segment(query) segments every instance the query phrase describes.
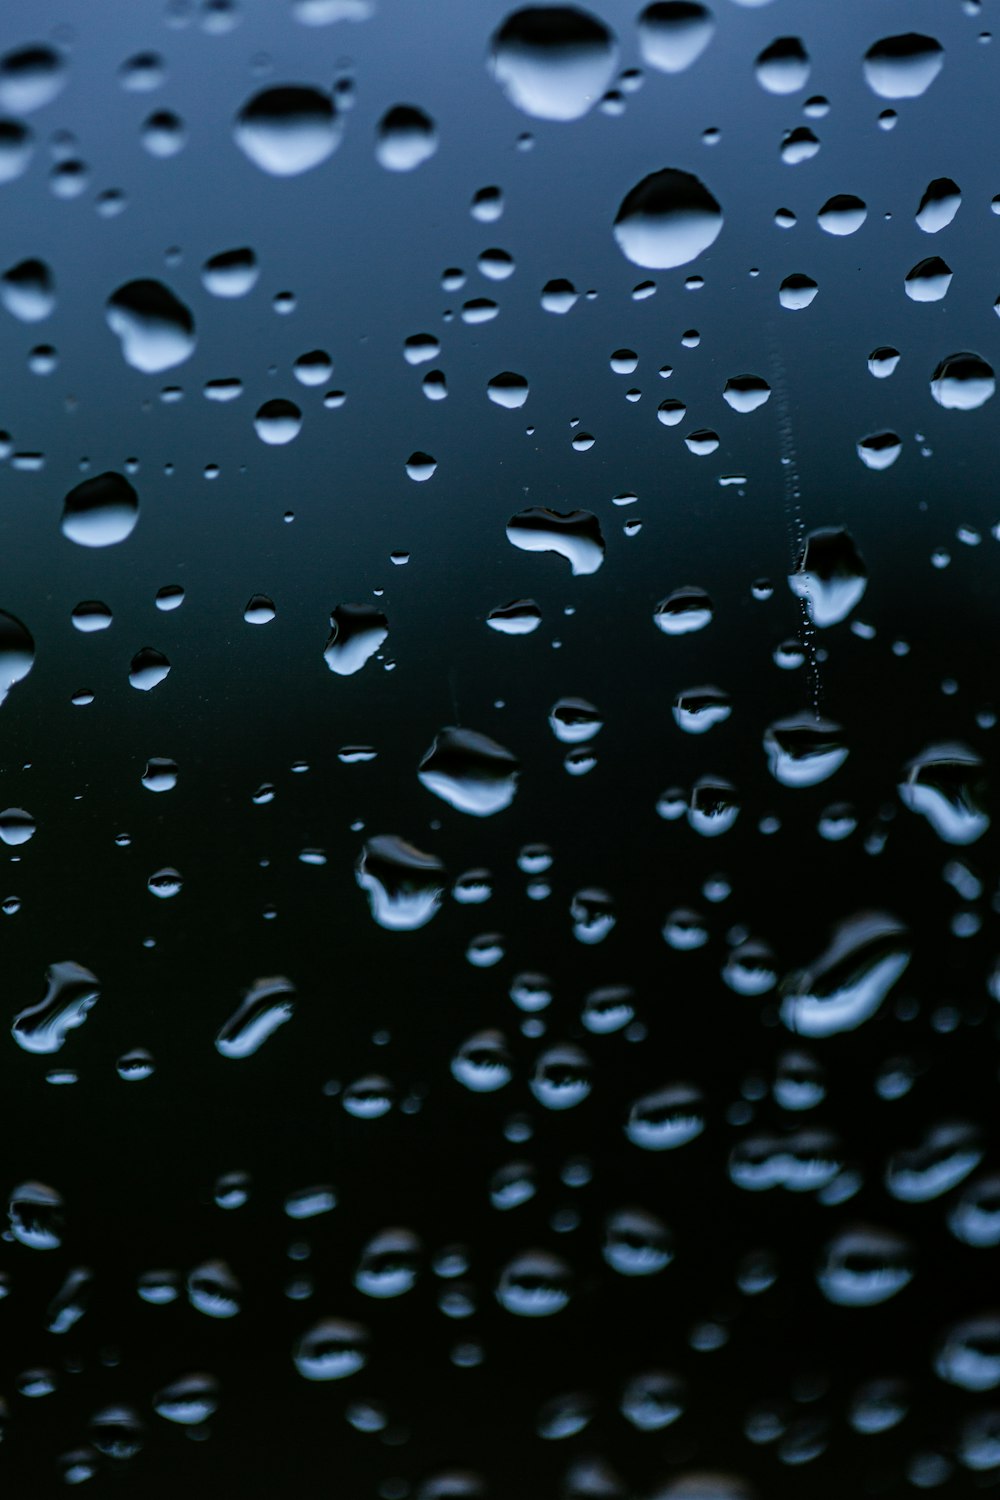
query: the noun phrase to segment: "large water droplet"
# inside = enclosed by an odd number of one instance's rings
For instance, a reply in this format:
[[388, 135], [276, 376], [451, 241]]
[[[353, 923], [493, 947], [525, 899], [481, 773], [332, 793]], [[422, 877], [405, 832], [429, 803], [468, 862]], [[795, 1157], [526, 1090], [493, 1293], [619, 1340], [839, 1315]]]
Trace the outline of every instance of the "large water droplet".
[[804, 87], [808, 79], [810, 71], [810, 60], [801, 40], [795, 37], [782, 37], [775, 40], [758, 55], [755, 64], [756, 77], [762, 87], [773, 94], [782, 95], [793, 93]]
[[893, 100], [916, 97], [924, 93], [937, 76], [943, 66], [944, 50], [934, 38], [914, 33], [907, 33], [885, 38], [877, 42], [866, 52], [863, 63], [864, 77], [870, 88], [882, 98]]
[[614, 223], [614, 234], [621, 250], [632, 263], [643, 268], [666, 269], [684, 265], [694, 260], [714, 243], [722, 227], [723, 217], [719, 204], [699, 179], [692, 174], [668, 167], [647, 176], [625, 196]]
[[715, 22], [710, 9], [694, 0], [660, 0], [644, 8], [638, 19], [638, 38], [641, 55], [648, 65], [666, 73], [679, 73], [695, 62], [708, 46], [715, 29]]
[[260, 268], [254, 251], [247, 246], [217, 253], [205, 261], [202, 270], [202, 283], [212, 295], [229, 299], [246, 295], [254, 286], [259, 278]]
[[524, 8], [509, 15], [493, 36], [489, 68], [511, 103], [525, 113], [544, 120], [569, 121], [582, 117], [602, 97], [614, 73], [618, 51], [612, 32], [596, 16], [574, 6]]
[[420, 763], [417, 777], [425, 787], [457, 810], [481, 817], [490, 816], [509, 806], [516, 792], [519, 762], [513, 754], [483, 734], [456, 727], [448, 727], [439, 732]]
[[192, 313], [165, 285], [155, 280], [136, 280], [119, 287], [107, 301], [105, 321], [119, 339], [123, 356], [128, 364], [140, 372], [151, 374], [175, 367], [190, 357], [196, 345], [195, 325]]
[[877, 1305], [899, 1293], [913, 1277], [912, 1250], [908, 1241], [891, 1231], [864, 1226], [841, 1231], [826, 1247], [816, 1278], [821, 1290], [830, 1302], [843, 1307], [868, 1307]]
[[788, 310], [802, 310], [811, 304], [818, 292], [818, 284], [811, 278], [801, 273], [793, 273], [784, 279], [779, 288], [779, 301], [781, 306]]
[[234, 140], [250, 161], [271, 175], [282, 177], [298, 175], [319, 165], [333, 153], [340, 141], [340, 123], [330, 96], [314, 88], [304, 86], [286, 85], [266, 89], [256, 94], [244, 104], [237, 117], [234, 128]]
[[108, 471], [76, 486], [64, 498], [61, 524], [62, 534], [78, 545], [93, 548], [114, 545], [126, 539], [132, 532], [138, 520], [139, 498], [131, 484], [120, 473]]
[[841, 727], [831, 721], [801, 713], [772, 724], [764, 734], [764, 748], [768, 758], [769, 770], [778, 782], [787, 787], [810, 787], [827, 779], [837, 771], [847, 758], [848, 750], [841, 742]]
[[303, 1377], [312, 1381], [325, 1381], [345, 1378], [358, 1372], [366, 1364], [370, 1338], [368, 1330], [362, 1325], [337, 1318], [325, 1318], [316, 1323], [301, 1336], [295, 1346], [293, 1357], [296, 1368]]
[[54, 49], [44, 44], [33, 44], [5, 53], [0, 60], [0, 107], [14, 114], [23, 114], [44, 107], [60, 93], [66, 82], [66, 71], [63, 59]]
[[570, 1301], [571, 1274], [570, 1267], [563, 1259], [543, 1250], [527, 1250], [515, 1256], [505, 1267], [500, 1277], [496, 1291], [497, 1300], [507, 1311], [523, 1317], [539, 1317], [550, 1316], [564, 1309]]
[[929, 183], [922, 196], [915, 217], [917, 225], [926, 233], [936, 233], [948, 226], [953, 220], [961, 204], [961, 191], [958, 186], [952, 179], [945, 177], [935, 179]]
[[867, 207], [862, 200], [852, 195], [840, 194], [829, 198], [818, 212], [817, 221], [820, 227], [828, 234], [841, 237], [853, 234], [863, 225], [867, 217]]
[[30, 1249], [49, 1250], [58, 1248], [62, 1242], [64, 1202], [61, 1193], [44, 1183], [31, 1181], [20, 1184], [13, 1189], [8, 1200], [8, 1214], [11, 1232], [17, 1241]]
[[918, 302], [932, 302], [940, 300], [945, 296], [951, 283], [953, 274], [950, 268], [939, 256], [924, 258], [910, 269], [904, 280], [904, 288], [907, 296], [912, 300]]

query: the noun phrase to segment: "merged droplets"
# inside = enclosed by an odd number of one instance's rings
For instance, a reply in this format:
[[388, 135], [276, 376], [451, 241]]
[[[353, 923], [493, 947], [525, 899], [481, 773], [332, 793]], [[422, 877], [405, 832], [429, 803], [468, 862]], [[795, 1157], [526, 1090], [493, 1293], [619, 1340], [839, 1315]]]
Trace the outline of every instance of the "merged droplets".
[[912, 953], [907, 929], [898, 919], [884, 913], [870, 912], [856, 915], [838, 925], [827, 950], [807, 968], [789, 976], [782, 988], [781, 1018], [790, 1030], [818, 1039], [854, 1029], [876, 1014], [889, 991], [907, 967]]
[[298, 175], [318, 166], [332, 154], [340, 141], [340, 123], [331, 97], [317, 89], [305, 86], [287, 85], [266, 89], [256, 94], [244, 104], [236, 119], [234, 133], [235, 142], [252, 163], [272, 176], [287, 177]]
[[596, 573], [603, 563], [605, 546], [599, 522], [595, 514], [584, 510], [562, 513], [541, 507], [532, 507], [518, 513], [509, 520], [506, 530], [508, 541], [521, 550], [531, 552], [554, 552], [568, 560], [574, 577]]
[[146, 279], [128, 282], [117, 289], [106, 303], [106, 322], [119, 340], [122, 354], [128, 364], [142, 373], [155, 374], [177, 366], [189, 358], [196, 345], [195, 322], [190, 310], [160, 281]]
[[439, 732], [420, 763], [418, 775], [421, 784], [459, 811], [481, 817], [490, 816], [510, 806], [517, 788], [519, 761], [511, 752], [481, 733], [456, 727], [448, 727]]
[[817, 627], [826, 628], [842, 621], [859, 602], [867, 587], [867, 570], [850, 533], [842, 528], [821, 528], [807, 534], [805, 545], [794, 572], [787, 579], [793, 594], [805, 601], [812, 621]]
[[138, 520], [139, 498], [133, 486], [120, 473], [108, 471], [76, 486], [64, 497], [61, 529], [64, 536], [81, 546], [95, 548], [110, 546], [121, 542], [131, 535]]
[[423, 852], [395, 835], [383, 835], [367, 840], [356, 868], [357, 883], [367, 894], [372, 915], [380, 927], [395, 931], [410, 931], [425, 926], [439, 909], [445, 888], [444, 867], [439, 859]]
[[633, 264], [647, 269], [667, 269], [689, 264], [714, 243], [722, 228], [723, 214], [718, 203], [698, 177], [684, 171], [667, 167], [644, 178], [623, 200], [614, 223], [614, 234], [620, 249]]
[[865, 80], [874, 93], [887, 100], [894, 100], [914, 98], [924, 93], [940, 72], [944, 62], [944, 50], [934, 38], [914, 33], [907, 33], [881, 39], [870, 47], [864, 56], [863, 69]]
[[968, 411], [978, 409], [994, 395], [996, 383], [993, 368], [978, 354], [971, 352], [960, 352], [948, 356], [939, 363], [931, 378], [930, 387], [934, 400], [944, 409]]
[[638, 19], [638, 36], [640, 52], [645, 63], [658, 70], [670, 74], [682, 72], [696, 61], [706, 49], [715, 31], [715, 22], [711, 11], [696, 0], [657, 0], [642, 11]]
[[582, 117], [601, 98], [613, 78], [618, 52], [614, 36], [601, 20], [588, 11], [572, 6], [527, 7], [510, 14], [492, 37], [489, 65], [492, 74], [512, 105], [531, 117], [555, 121], [570, 121]]
[[53, 1054], [61, 1049], [69, 1032], [81, 1026], [100, 996], [100, 982], [90, 970], [72, 961], [63, 961], [51, 965], [46, 974], [46, 992], [41, 1001], [20, 1011], [16, 1016], [11, 1029], [14, 1039], [24, 1050], [37, 1054]]
[[395, 172], [408, 172], [417, 169], [435, 154], [438, 144], [437, 130], [432, 119], [420, 108], [410, 105], [397, 105], [387, 111], [377, 126], [375, 154], [379, 164], [387, 170]]
[[907, 808], [924, 816], [940, 839], [948, 845], [969, 846], [983, 836], [991, 822], [984, 804], [986, 791], [985, 768], [981, 757], [966, 746], [956, 743], [937, 743], [929, 746], [909, 764], [898, 790], [900, 799]]

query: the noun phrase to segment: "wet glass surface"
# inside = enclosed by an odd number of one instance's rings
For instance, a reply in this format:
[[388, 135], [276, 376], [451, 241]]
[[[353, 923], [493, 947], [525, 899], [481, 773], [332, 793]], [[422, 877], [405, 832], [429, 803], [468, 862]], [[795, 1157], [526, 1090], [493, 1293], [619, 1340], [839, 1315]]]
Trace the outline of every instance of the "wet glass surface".
[[997, 596], [997, 68], [990, 3], [663, 3], [544, 9], [442, 0], [7, 1], [0, 19], [0, 695], [5, 1006], [0, 1473], [7, 1493], [317, 1494], [446, 1500], [524, 1494], [578, 1500], [763, 1500], [767, 1497], [976, 1493], [1000, 1479], [997, 859], [994, 817]]

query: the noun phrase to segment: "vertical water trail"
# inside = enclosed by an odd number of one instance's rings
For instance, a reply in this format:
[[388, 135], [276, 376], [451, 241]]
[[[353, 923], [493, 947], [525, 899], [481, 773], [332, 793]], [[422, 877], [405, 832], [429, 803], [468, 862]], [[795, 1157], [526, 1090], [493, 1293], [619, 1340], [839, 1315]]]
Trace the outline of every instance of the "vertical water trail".
[[[767, 335], [770, 379], [777, 406], [783, 504], [790, 554], [789, 574], [797, 568], [804, 551], [806, 534], [802, 511], [800, 474], [789, 400], [787, 372], [773, 325], [769, 322]], [[815, 627], [806, 601], [799, 601], [802, 623], [801, 632], [805, 653], [812, 713], [820, 719], [821, 686]]]

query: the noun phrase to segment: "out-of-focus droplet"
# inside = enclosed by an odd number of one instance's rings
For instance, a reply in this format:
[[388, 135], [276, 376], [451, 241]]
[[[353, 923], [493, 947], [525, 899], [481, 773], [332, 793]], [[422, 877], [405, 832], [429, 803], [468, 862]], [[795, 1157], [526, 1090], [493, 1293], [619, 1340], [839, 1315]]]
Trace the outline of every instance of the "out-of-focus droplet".
[[434, 121], [420, 108], [410, 105], [397, 105], [388, 110], [379, 121], [376, 133], [376, 159], [383, 168], [395, 172], [408, 172], [417, 169], [434, 155], [438, 146], [438, 136]]
[[912, 953], [908, 932], [900, 920], [883, 913], [861, 913], [838, 925], [827, 950], [807, 968], [789, 976], [782, 988], [781, 1016], [787, 1028], [802, 1035], [821, 1038], [855, 1029], [877, 1012], [887, 994], [908, 965]]
[[34, 43], [5, 52], [0, 59], [0, 107], [13, 114], [28, 113], [44, 107], [53, 101], [62, 90], [67, 80], [67, 70], [64, 59], [55, 49], [43, 43]]
[[231, 299], [242, 297], [251, 291], [259, 279], [260, 269], [255, 252], [247, 246], [217, 253], [206, 260], [202, 268], [202, 283], [207, 291], [220, 298]]
[[879, 97], [891, 100], [915, 98], [924, 93], [940, 72], [944, 61], [944, 50], [934, 38], [914, 33], [907, 33], [884, 38], [872, 45], [865, 54], [863, 62], [864, 77], [869, 86]]
[[417, 776], [421, 784], [459, 811], [482, 817], [491, 816], [509, 806], [517, 789], [519, 761], [511, 752], [483, 734], [456, 727], [448, 727], [439, 732], [420, 763]]
[[714, 17], [708, 7], [693, 0], [656, 0], [642, 11], [638, 18], [638, 36], [640, 52], [644, 62], [662, 72], [673, 74], [681, 72], [693, 64], [706, 49], [715, 31]]
[[27, 259], [11, 267], [0, 276], [0, 301], [5, 309], [20, 321], [30, 323], [41, 321], [50, 316], [56, 305], [55, 281], [49, 266], [43, 261], [36, 259]]
[[674, 1084], [643, 1096], [632, 1105], [625, 1128], [625, 1133], [630, 1141], [643, 1149], [659, 1151], [676, 1149], [687, 1144], [701, 1134], [705, 1127], [704, 1101], [700, 1090], [689, 1084]]
[[219, 1383], [211, 1374], [199, 1373], [179, 1377], [156, 1393], [152, 1401], [153, 1408], [163, 1419], [185, 1426], [196, 1426], [205, 1422], [216, 1412], [219, 1401]]
[[826, 1245], [817, 1276], [819, 1287], [828, 1300], [838, 1306], [855, 1308], [875, 1306], [898, 1294], [913, 1278], [913, 1251], [909, 1241], [889, 1230], [864, 1226], [841, 1231]]
[[576, 6], [525, 7], [510, 14], [492, 37], [489, 65], [492, 74], [512, 105], [531, 117], [554, 121], [570, 121], [582, 117], [601, 98], [611, 81], [619, 52], [613, 35], [598, 17]]
[[131, 367], [145, 374], [159, 373], [183, 363], [191, 356], [196, 344], [195, 323], [190, 310], [160, 281], [145, 279], [128, 282], [119, 287], [106, 302], [106, 320], [111, 331], [118, 337], [123, 357]]
[[300, 1375], [311, 1381], [327, 1381], [345, 1378], [358, 1372], [367, 1362], [370, 1337], [368, 1329], [361, 1325], [338, 1318], [327, 1317], [314, 1324], [297, 1341], [293, 1354], [294, 1364]]
[[9, 847], [19, 846], [27, 842], [33, 837], [37, 825], [32, 815], [23, 809], [11, 807], [0, 812], [0, 842]]
[[592, 512], [580, 510], [567, 513], [556, 512], [542, 507], [531, 507], [513, 516], [507, 524], [506, 533], [509, 541], [520, 550], [534, 552], [554, 552], [567, 559], [574, 577], [595, 573], [603, 564], [605, 545], [598, 519]]
[[805, 601], [812, 621], [818, 628], [826, 628], [843, 620], [861, 599], [867, 587], [867, 570], [852, 537], [843, 528], [821, 528], [807, 534], [804, 548], [794, 571], [788, 578], [789, 586], [794, 594]]
[[571, 1270], [566, 1261], [544, 1250], [527, 1250], [514, 1256], [506, 1265], [498, 1281], [496, 1292], [497, 1299], [505, 1310], [522, 1317], [547, 1317], [562, 1311], [569, 1304], [571, 1292]]
[[236, 118], [233, 135], [236, 143], [252, 163], [272, 176], [283, 177], [295, 176], [317, 167], [333, 153], [340, 141], [340, 123], [331, 97], [317, 89], [305, 86], [286, 85], [266, 89], [256, 94], [245, 103]]
[[633, 264], [648, 269], [668, 269], [691, 263], [714, 243], [724, 225], [720, 205], [700, 180], [689, 172], [668, 168], [649, 175], [630, 191], [623, 200], [614, 223], [614, 233], [620, 249]]
[[503, 1034], [495, 1030], [483, 1030], [469, 1037], [456, 1051], [451, 1062], [451, 1074], [461, 1084], [474, 1093], [494, 1092], [506, 1086], [513, 1078], [513, 1063]]
[[18, 1242], [30, 1249], [45, 1250], [58, 1249], [62, 1242], [64, 1210], [64, 1199], [56, 1189], [40, 1182], [24, 1182], [12, 1189], [8, 1202], [8, 1215], [11, 1233]]

